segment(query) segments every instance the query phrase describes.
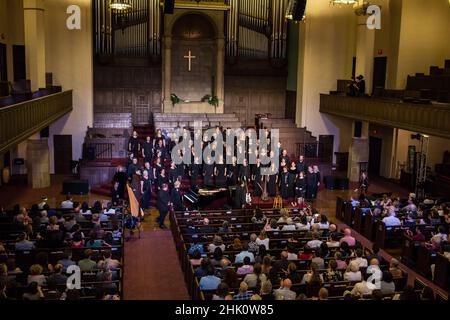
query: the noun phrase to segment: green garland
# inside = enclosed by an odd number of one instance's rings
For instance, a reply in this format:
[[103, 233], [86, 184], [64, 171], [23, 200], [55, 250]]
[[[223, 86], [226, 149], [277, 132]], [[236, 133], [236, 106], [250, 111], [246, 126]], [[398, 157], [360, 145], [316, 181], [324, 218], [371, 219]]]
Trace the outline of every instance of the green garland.
[[176, 94], [171, 94], [171, 99], [173, 106], [174, 106], [182, 101]]
[[219, 104], [219, 100], [217, 96], [206, 95], [202, 98], [202, 102], [204, 102], [206, 101], [211, 105], [217, 108]]

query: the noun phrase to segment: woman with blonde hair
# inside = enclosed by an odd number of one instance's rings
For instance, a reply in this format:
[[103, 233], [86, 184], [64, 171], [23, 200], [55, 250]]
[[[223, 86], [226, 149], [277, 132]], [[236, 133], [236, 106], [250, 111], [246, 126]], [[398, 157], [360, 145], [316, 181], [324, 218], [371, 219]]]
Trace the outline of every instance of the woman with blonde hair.
[[265, 230], [262, 230], [256, 240], [256, 243], [259, 245], [264, 245], [266, 248], [266, 250], [269, 250], [269, 244], [270, 240], [267, 236], [267, 234]]

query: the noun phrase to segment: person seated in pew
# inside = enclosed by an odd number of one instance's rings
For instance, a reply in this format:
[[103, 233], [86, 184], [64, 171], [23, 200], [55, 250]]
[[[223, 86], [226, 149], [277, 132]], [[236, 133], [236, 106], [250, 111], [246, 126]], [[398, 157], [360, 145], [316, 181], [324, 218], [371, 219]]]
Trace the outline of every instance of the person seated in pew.
[[356, 239], [351, 235], [351, 230], [350, 228], [346, 228], [344, 231], [344, 235], [340, 240], [340, 242], [341, 246], [343, 242], [345, 242], [349, 245], [348, 246], [354, 247], [356, 243]]
[[245, 275], [253, 272], [254, 267], [250, 264], [251, 262], [250, 258], [249, 256], [245, 256], [243, 260], [243, 264], [242, 266], [238, 268], [237, 273], [239, 275]]
[[223, 251], [220, 247], [216, 247], [216, 248], [213, 253], [213, 259], [211, 261], [212, 265], [216, 267], [220, 266], [221, 263], [223, 258]]
[[260, 295], [263, 301], [264, 300], [275, 300], [275, 297], [272, 291], [272, 285], [270, 281], [268, 280], [261, 284]]
[[211, 265], [210, 261], [207, 257], [203, 257], [200, 263], [200, 267], [196, 268], [194, 272], [194, 276], [197, 277], [203, 277], [207, 275], [207, 271], [209, 266]]
[[297, 284], [301, 282], [302, 279], [297, 270], [297, 267], [295, 263], [291, 262], [288, 266], [287, 274], [287, 278], [291, 280], [293, 284]]
[[318, 232], [314, 232], [312, 235], [313, 240], [311, 240], [306, 243], [306, 247], [313, 249], [318, 249], [322, 243], [322, 241], [320, 239], [320, 234]]
[[199, 250], [194, 250], [192, 254], [191, 253], [191, 257], [190, 261], [191, 265], [195, 267], [200, 266], [202, 260], [201, 253]]
[[363, 257], [364, 253], [362, 248], [359, 248], [355, 250], [355, 252], [356, 258], [352, 260], [357, 262], [359, 266], [359, 268], [366, 268], [368, 267], [368, 263], [367, 259]]
[[209, 265], [207, 269], [206, 275], [200, 278], [199, 285], [200, 290], [216, 290], [220, 284], [221, 283], [221, 279], [216, 276], [215, 275], [215, 270], [213, 266]]
[[252, 218], [251, 219], [252, 222], [256, 224], [265, 224], [266, 222], [266, 217], [263, 212], [260, 208], [256, 208], [254, 211], [254, 214]]
[[233, 300], [251, 300], [253, 294], [249, 292], [248, 291], [248, 287], [247, 283], [243, 281], [240, 285], [239, 288], [238, 294], [237, 294], [233, 296]]
[[296, 229], [296, 227], [292, 218], [290, 216], [286, 221], [286, 225], [283, 225], [282, 229], [280, 230], [283, 231], [295, 231]]
[[300, 221], [295, 224], [297, 230], [301, 231], [302, 230], [310, 230], [311, 227], [310, 224], [307, 219], [306, 215], [302, 215], [304, 216], [301, 216]]
[[337, 269], [340, 270], [346, 270], [347, 268], [347, 263], [345, 259], [343, 258], [342, 253], [343, 252], [337, 251], [336, 251], [334, 255], [334, 257], [336, 261], [337, 265]]
[[344, 281], [354, 282], [361, 281], [362, 279], [362, 274], [360, 270], [360, 266], [358, 262], [354, 260], [352, 261], [351, 261], [345, 273], [344, 274]]
[[371, 275], [372, 274], [367, 273], [365, 274], [364, 274], [361, 282], [356, 283], [351, 292], [352, 295], [355, 296], [362, 298], [365, 295], [371, 295], [373, 290], [377, 289], [376, 285], [372, 283], [367, 281]]
[[298, 259], [301, 260], [310, 260], [312, 259], [314, 255], [312, 249], [308, 247], [304, 247], [303, 250], [298, 253]]
[[221, 236], [215, 235], [211, 244], [209, 244], [208, 249], [209, 253], [214, 253], [214, 252], [216, 248], [220, 248], [223, 251], [225, 251], [225, 244], [223, 244], [223, 241]]
[[240, 238], [237, 237], [233, 239], [233, 243], [230, 245], [229, 245], [228, 249], [234, 251], [241, 251], [243, 249], [243, 245], [240, 239]]
[[27, 251], [32, 250], [35, 248], [35, 244], [32, 242], [28, 240], [28, 236], [25, 232], [21, 232], [23, 233], [20, 233], [16, 243], [15, 244], [15, 250], [18, 251]]
[[279, 231], [279, 227], [277, 223], [277, 220], [273, 219], [269, 219], [271, 220], [267, 220], [266, 225], [265, 224], [264, 230], [269, 232], [272, 231]]
[[288, 255], [287, 260], [291, 261], [294, 260], [298, 260], [298, 250], [295, 244], [293, 243], [289, 243], [287, 247], [287, 249]]
[[301, 284], [310, 284], [308, 285], [320, 284], [320, 286], [324, 282], [322, 274], [320, 274], [319, 270], [319, 266], [315, 263], [311, 263], [310, 268], [310, 270], [304, 275], [302, 279]]
[[382, 220], [386, 227], [402, 226], [401, 225], [401, 221], [396, 216], [395, 209], [391, 208], [388, 211], [388, 216], [384, 218]]
[[384, 271], [382, 275], [382, 279], [380, 285], [380, 289], [382, 294], [385, 295], [394, 294], [395, 292], [395, 284], [393, 280], [394, 277], [390, 271]]
[[232, 298], [229, 293], [230, 292], [230, 288], [226, 283], [222, 282], [218, 287], [216, 293], [213, 295], [212, 300], [227, 300], [227, 297], [231, 297], [232, 300]]
[[391, 274], [393, 278], [400, 278], [403, 276], [403, 272], [399, 267], [400, 263], [397, 259], [393, 258], [392, 258], [389, 264], [389, 271]]
[[243, 263], [245, 257], [249, 257], [251, 263], [253, 263], [255, 262], [255, 258], [253, 253], [248, 250], [249, 249], [247, 243], [244, 243], [242, 247], [242, 251], [238, 254], [236, 255], [235, 259], [235, 263]]
[[340, 247], [340, 242], [338, 236], [334, 233], [333, 232], [326, 243], [329, 248], [336, 248]]
[[224, 220], [221, 227], [219, 227], [219, 233], [227, 233], [232, 231], [230, 225], [229, 226], [229, 221], [225, 220], [225, 222]]
[[324, 274], [323, 272], [324, 281], [327, 282], [334, 282], [343, 281], [343, 275], [342, 271], [338, 270], [338, 266], [336, 260], [334, 259], [330, 259], [328, 264], [328, 268], [326, 272]]
[[[317, 265], [319, 269], [324, 269], [325, 267], [325, 261], [322, 252], [323, 251], [319, 249], [315, 249], [317, 250], [313, 251], [313, 256], [311, 260], [311, 264], [312, 263], [318, 264]], [[323, 242], [322, 244], [324, 244]]]
[[263, 245], [266, 249], [267, 250], [269, 250], [269, 246], [270, 240], [267, 236], [267, 234], [265, 230], [261, 230], [260, 234], [259, 235], [256, 240], [257, 245], [259, 246]]
[[275, 290], [274, 294], [275, 296], [275, 300], [295, 300], [297, 296], [295, 292], [291, 290], [292, 284], [291, 280], [289, 279], [283, 279], [285, 280], [281, 280], [280, 288], [276, 290]]

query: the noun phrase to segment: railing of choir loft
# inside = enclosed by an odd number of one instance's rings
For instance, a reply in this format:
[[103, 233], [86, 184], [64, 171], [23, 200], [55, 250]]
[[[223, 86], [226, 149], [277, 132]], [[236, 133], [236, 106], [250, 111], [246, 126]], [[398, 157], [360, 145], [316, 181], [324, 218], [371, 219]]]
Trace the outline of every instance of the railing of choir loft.
[[73, 109], [72, 94], [72, 90], [69, 90], [20, 103], [5, 107], [0, 109], [0, 154], [7, 151], [12, 147], [25, 140], [32, 135], [48, 126]]

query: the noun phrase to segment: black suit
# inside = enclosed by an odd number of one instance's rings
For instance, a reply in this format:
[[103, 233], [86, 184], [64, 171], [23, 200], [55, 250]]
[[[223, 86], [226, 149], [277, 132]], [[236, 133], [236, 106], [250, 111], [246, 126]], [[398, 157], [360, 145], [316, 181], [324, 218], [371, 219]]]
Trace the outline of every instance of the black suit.
[[280, 178], [280, 190], [282, 198], [285, 199], [293, 197], [294, 175], [289, 172], [282, 172]]
[[306, 173], [306, 171], [308, 167], [305, 161], [299, 161], [301, 160], [297, 161], [296, 165], [297, 171], [298, 173], [302, 172]]
[[242, 208], [246, 203], [246, 191], [245, 187], [239, 186], [238, 185], [234, 198], [234, 208], [237, 209], [242, 209]]
[[160, 215], [157, 219], [157, 223], [158, 222], [161, 227], [162, 225], [163, 227], [165, 218], [169, 210], [169, 206], [171, 199], [169, 192], [164, 190], [160, 190], [158, 193], [157, 206], [158, 211], [159, 209]]
[[176, 211], [184, 211], [184, 209], [181, 192], [179, 188], [173, 188], [171, 191], [171, 201], [173, 204], [175, 212]]

